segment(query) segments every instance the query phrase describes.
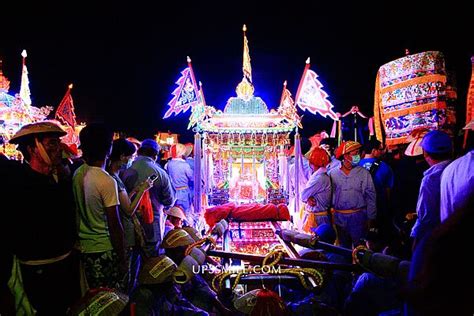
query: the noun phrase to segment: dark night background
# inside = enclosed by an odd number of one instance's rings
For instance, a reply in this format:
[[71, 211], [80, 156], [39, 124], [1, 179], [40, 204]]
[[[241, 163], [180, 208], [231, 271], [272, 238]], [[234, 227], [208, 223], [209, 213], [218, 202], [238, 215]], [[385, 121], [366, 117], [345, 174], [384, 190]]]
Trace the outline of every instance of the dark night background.
[[[202, 81], [207, 103], [222, 110], [228, 98], [235, 95], [235, 88], [242, 78], [242, 24], [247, 24], [254, 83], [257, 95], [262, 97], [270, 108], [277, 108], [283, 81], [287, 80], [290, 91], [295, 95], [307, 57], [311, 56], [311, 67], [318, 75], [336, 111], [344, 113], [356, 102], [365, 114], [371, 115], [376, 74], [381, 65], [404, 55], [405, 47], [413, 53], [429, 50], [441, 50], [445, 55], [446, 66], [456, 77], [458, 93], [458, 123], [464, 124], [466, 95], [471, 72], [470, 56], [474, 54], [472, 17], [467, 3], [452, 1], [436, 4], [432, 1], [420, 2], [392, 1], [386, 4], [366, 4], [360, 2], [326, 1], [296, 2], [193, 2], [189, 4], [182, 1], [144, 3], [136, 1], [89, 4], [72, 0], [67, 6], [39, 3], [32, 6], [24, 3], [15, 4], [15, 8], [4, 9], [2, 20], [3, 29], [0, 50], [4, 73], [11, 81], [10, 93], [18, 93], [20, 86], [22, 48], [28, 51], [27, 61], [33, 104], [37, 106], [50, 105], [56, 108], [70, 83], [75, 84], [72, 91], [78, 122], [108, 121], [117, 129], [140, 139], [168, 130], [180, 133], [184, 142], [192, 140], [192, 132], [185, 130], [190, 112], [162, 120], [181, 70], [186, 67], [186, 55], [191, 56], [196, 79]], [[303, 120], [303, 135], [308, 136], [323, 128], [330, 129], [332, 121], [307, 113]]]

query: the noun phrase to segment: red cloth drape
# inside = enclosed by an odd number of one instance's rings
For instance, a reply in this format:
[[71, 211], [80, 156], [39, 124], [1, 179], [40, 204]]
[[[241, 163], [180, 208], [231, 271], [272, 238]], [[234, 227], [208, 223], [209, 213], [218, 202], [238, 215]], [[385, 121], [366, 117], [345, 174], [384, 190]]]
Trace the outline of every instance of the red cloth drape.
[[275, 221], [283, 221], [290, 220], [290, 216], [288, 208], [286, 204], [280, 204], [276, 205], [271, 203], [265, 204], [254, 203], [239, 205], [238, 206], [234, 203], [228, 203], [217, 206], [206, 209], [204, 216], [208, 225], [212, 227], [216, 223], [223, 219], [231, 218], [234, 220], [243, 222], [272, 220]]
[[152, 205], [149, 193], [149, 191], [145, 191], [139, 204], [138, 207], [137, 211], [141, 214], [143, 222], [147, 224], [149, 224], [153, 223], [154, 218]]
[[207, 208], [204, 215], [207, 224], [211, 227], [212, 227], [218, 222], [221, 220], [229, 217], [231, 211], [236, 207], [235, 203], [227, 203], [225, 204], [213, 207]]

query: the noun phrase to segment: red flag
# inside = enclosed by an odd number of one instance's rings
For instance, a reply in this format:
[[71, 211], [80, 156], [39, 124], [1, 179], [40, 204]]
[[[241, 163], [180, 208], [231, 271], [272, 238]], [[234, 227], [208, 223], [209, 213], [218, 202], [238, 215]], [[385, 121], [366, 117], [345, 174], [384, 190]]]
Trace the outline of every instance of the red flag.
[[75, 127], [76, 123], [76, 117], [74, 112], [74, 108], [73, 101], [70, 91], [71, 92], [72, 85], [70, 85], [66, 93], [56, 111], [56, 117], [73, 128]]
[[322, 90], [323, 85], [319, 82], [317, 74], [313, 71], [309, 69], [309, 60], [308, 60], [297, 94], [295, 102], [303, 111], [307, 110], [314, 114], [318, 113], [323, 116], [327, 116], [328, 115], [335, 120], [338, 119], [336, 114], [332, 110], [333, 105], [331, 103], [327, 98], [328, 96], [326, 92]]

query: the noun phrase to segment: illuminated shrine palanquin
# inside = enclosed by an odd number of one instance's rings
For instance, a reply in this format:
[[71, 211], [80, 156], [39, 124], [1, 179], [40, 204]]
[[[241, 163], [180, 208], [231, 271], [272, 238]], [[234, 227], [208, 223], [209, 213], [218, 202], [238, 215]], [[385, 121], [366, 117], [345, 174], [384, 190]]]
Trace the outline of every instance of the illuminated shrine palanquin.
[[274, 110], [269, 111], [264, 101], [259, 97], [254, 96], [254, 87], [245, 76], [236, 88], [237, 96], [229, 98], [223, 112], [218, 110], [209, 118], [199, 123], [199, 127], [204, 131], [204, 143], [205, 157], [210, 161], [204, 161], [205, 166], [212, 166], [214, 171], [207, 170], [209, 187], [210, 203], [216, 205], [228, 202], [247, 203], [255, 202], [264, 203], [271, 202], [276, 203], [287, 202], [287, 195], [283, 188], [280, 184], [283, 170], [279, 170], [279, 157], [284, 157], [284, 150], [290, 145], [289, 134], [295, 127], [295, 123]]

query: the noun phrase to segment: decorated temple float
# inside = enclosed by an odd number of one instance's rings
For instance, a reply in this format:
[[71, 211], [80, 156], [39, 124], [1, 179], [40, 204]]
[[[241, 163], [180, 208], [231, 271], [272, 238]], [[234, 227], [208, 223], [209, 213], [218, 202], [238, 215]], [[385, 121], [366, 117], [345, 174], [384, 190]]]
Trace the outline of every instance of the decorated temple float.
[[[270, 288], [282, 283], [293, 289], [302, 288], [310, 290], [322, 288], [328, 271], [339, 269], [347, 271], [355, 271], [353, 264], [336, 264], [327, 262], [327, 258], [319, 251], [311, 252], [312, 257], [302, 258], [295, 247], [313, 248], [318, 239], [310, 235], [298, 234], [292, 220], [299, 213], [298, 198], [291, 207], [291, 198], [299, 195], [300, 188], [298, 179], [302, 164], [299, 128], [302, 128], [296, 106], [337, 119], [317, 77], [316, 73], [310, 70], [308, 60], [294, 102], [285, 84], [278, 109], [269, 109], [264, 100], [256, 95], [252, 75], [248, 45], [244, 30], [243, 78], [236, 88], [236, 96], [230, 97], [222, 111], [206, 104], [201, 83], [195, 80], [190, 58], [187, 67], [182, 72], [164, 118], [192, 109], [188, 128], [194, 127], [194, 185], [194, 200], [194, 209], [207, 224], [205, 237], [194, 244], [225, 269], [213, 273], [212, 286], [217, 293], [225, 288], [244, 293], [264, 285]], [[193, 270], [204, 262], [205, 256], [197, 255], [192, 246], [186, 250], [187, 256], [179, 266], [174, 280], [180, 284], [193, 277], [194, 273], [189, 273], [189, 265], [193, 263]], [[294, 132], [294, 172], [290, 175], [290, 138]], [[346, 250], [346, 255], [351, 256], [352, 250]]]
[[194, 211], [202, 214], [210, 227], [222, 219], [230, 220], [229, 227], [230, 251], [265, 254], [268, 250], [280, 242], [274, 232], [280, 225], [291, 227], [291, 217], [296, 215], [299, 208], [298, 202], [287, 208], [292, 196], [299, 196], [298, 177], [299, 172], [295, 172], [292, 180], [289, 171], [290, 159], [289, 154], [291, 132], [295, 132], [295, 170], [299, 170], [302, 164], [298, 128], [302, 128], [295, 104], [314, 113], [318, 112], [336, 119], [333, 112], [315, 72], [309, 70], [309, 58], [294, 102], [285, 82], [278, 109], [269, 109], [264, 100], [255, 94], [246, 29], [244, 25], [243, 78], [235, 89], [236, 95], [229, 98], [223, 110], [218, 110], [206, 104], [201, 83], [196, 81], [189, 56], [188, 66], [181, 74], [164, 118], [192, 109], [188, 128], [194, 127], [195, 134], [194, 151], [194, 183], [203, 183], [203, 186], [194, 186]]
[[[287, 182], [288, 168], [286, 153], [290, 143], [290, 132], [294, 130], [295, 124], [274, 110], [270, 112], [262, 99], [253, 95], [254, 87], [245, 77], [236, 89], [237, 96], [229, 99], [223, 112], [216, 112], [214, 116], [200, 123], [199, 128], [203, 134], [203, 161], [204, 195], [208, 197], [209, 207], [205, 210], [207, 218], [211, 216], [214, 208], [236, 207], [226, 216], [234, 219], [229, 223], [230, 241], [229, 246], [231, 251], [264, 254], [278, 242], [274, 232], [274, 221], [290, 221], [290, 215], [286, 206], [288, 202], [288, 185], [281, 185]], [[234, 212], [240, 212], [240, 218]]]
[[264, 101], [259, 97], [253, 95], [254, 87], [245, 77], [236, 89], [237, 96], [229, 98], [223, 112], [219, 111], [209, 118], [199, 123], [198, 128], [202, 131], [204, 143], [203, 150], [204, 173], [205, 187], [211, 205], [216, 205], [232, 202], [239, 204], [252, 203], [287, 203], [288, 196], [286, 186], [280, 185], [285, 182], [286, 171], [279, 162], [285, 155], [290, 143], [290, 133], [295, 129], [295, 122], [288, 119], [275, 110], [269, 111]]
[[224, 240], [221, 249], [233, 252], [249, 253], [265, 255], [273, 247], [280, 243], [274, 229], [282, 222], [289, 223], [290, 215], [288, 208], [289, 190], [288, 164], [286, 153], [290, 146], [290, 133], [294, 131], [299, 121], [294, 105], [287, 103], [277, 109], [270, 109], [262, 98], [254, 94], [255, 88], [252, 79], [248, 45], [244, 32], [244, 53], [243, 78], [236, 88], [236, 95], [229, 98], [223, 111], [212, 111], [208, 116], [196, 123], [196, 129], [202, 136], [202, 160], [204, 185], [203, 189], [206, 203], [204, 212], [207, 223], [212, 225], [213, 209], [232, 209], [224, 218], [230, 219], [227, 244]]
[[11, 159], [22, 160], [21, 153], [16, 150], [16, 145], [7, 142], [23, 125], [45, 120], [53, 109], [49, 106], [39, 108], [32, 105], [29, 87], [28, 72], [26, 66], [26, 59], [27, 55], [25, 49], [22, 53], [23, 61], [20, 92], [14, 95], [10, 95], [10, 82], [7, 77], [3, 74], [2, 67], [2, 62], [0, 59], [0, 136], [2, 143], [0, 146], [0, 152], [4, 154]]
[[[17, 145], [8, 143], [9, 139], [24, 125], [46, 120], [50, 115], [54, 108], [50, 106], [37, 107], [32, 105], [30, 94], [28, 74], [26, 63], [27, 52], [23, 50], [22, 55], [23, 59], [21, 83], [20, 92], [14, 96], [9, 94], [10, 82], [3, 74], [0, 60], [0, 137], [2, 141], [0, 148], [0, 152], [4, 154], [11, 159], [21, 160], [22, 156], [20, 152], [16, 150]], [[77, 124], [75, 115], [73, 101], [71, 94], [72, 84], [70, 84], [66, 93], [56, 110], [54, 116], [54, 122], [62, 127], [68, 133], [62, 138], [62, 142], [68, 146], [68, 156], [74, 156], [78, 154], [77, 149], [79, 142], [79, 132], [86, 125], [83, 123]]]

